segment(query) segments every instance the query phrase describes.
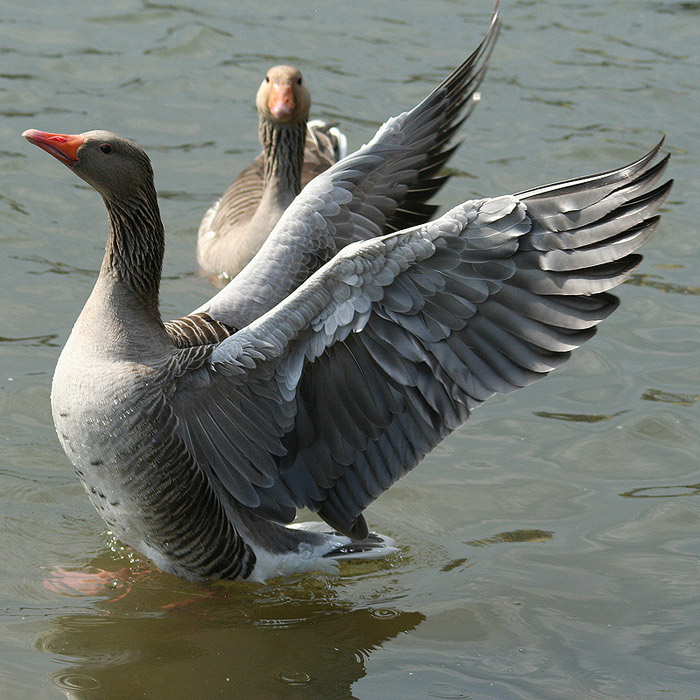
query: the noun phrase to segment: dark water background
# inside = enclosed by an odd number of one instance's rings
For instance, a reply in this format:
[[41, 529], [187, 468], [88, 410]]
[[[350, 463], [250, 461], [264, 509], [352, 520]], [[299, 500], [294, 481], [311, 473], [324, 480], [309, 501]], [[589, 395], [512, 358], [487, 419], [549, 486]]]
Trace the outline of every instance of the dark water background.
[[131, 560], [109, 541], [56, 441], [48, 408], [49, 385], [55, 361], [98, 271], [107, 230], [102, 203], [88, 187], [19, 137], [27, 127], [70, 133], [106, 127], [138, 141], [152, 156], [168, 238], [162, 299], [165, 317], [182, 314], [199, 305], [211, 290], [195, 273], [194, 232], [205, 209], [258, 150], [253, 96], [266, 67], [283, 61], [299, 65], [311, 87], [315, 115], [339, 121], [355, 148], [369, 139], [381, 121], [416, 103], [476, 46], [487, 26], [491, 2], [472, 0], [314, 2], [162, 2], [0, 2], [0, 552], [0, 699], [5, 700], [315, 699], [638, 700], [700, 699], [700, 331], [700, 156], [700, 3], [694, 2], [588, 0], [502, 1], [503, 28], [479, 106], [464, 128], [465, 143], [451, 163], [457, 173], [439, 197], [445, 207], [470, 197], [496, 195], [620, 165], [640, 156], [665, 132], [676, 184], [641, 269], [621, 291], [622, 307], [568, 365], [531, 388], [491, 402], [367, 512], [372, 526], [397, 538], [402, 553], [381, 564], [344, 569], [338, 578], [315, 576], [258, 587], [247, 584], [193, 586], [164, 575], [134, 577], [91, 595], [63, 595], [43, 586], [51, 567], [120, 569]]

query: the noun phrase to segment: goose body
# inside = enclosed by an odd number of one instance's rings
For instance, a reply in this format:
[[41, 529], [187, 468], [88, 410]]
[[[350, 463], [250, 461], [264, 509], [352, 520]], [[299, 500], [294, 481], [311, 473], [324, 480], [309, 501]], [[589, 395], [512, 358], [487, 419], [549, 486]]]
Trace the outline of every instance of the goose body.
[[[658, 158], [659, 147], [628, 166], [510, 195], [464, 202], [432, 222], [374, 237], [387, 217], [375, 203], [389, 199], [394, 184], [376, 176], [379, 171], [404, 167], [405, 143], [416, 129], [427, 134], [433, 108], [450, 93], [450, 78], [413, 110], [385, 124], [370, 143], [313, 180], [286, 211], [251, 265], [198, 311], [164, 324], [157, 309], [164, 240], [150, 162], [138, 145], [103, 130], [72, 136], [29, 130], [24, 137], [56, 157], [101, 193], [109, 215], [110, 234], [98, 280], [60, 356], [52, 387], [52, 410], [59, 438], [96, 509], [119, 538], [151, 558], [159, 568], [189, 579], [234, 578], [257, 580], [301, 570], [327, 568], [344, 556], [381, 554], [387, 541], [370, 534], [362, 511], [491, 396], [526, 386], [561, 364], [618, 305], [609, 290], [622, 283], [641, 262], [635, 251], [652, 233], [671, 183], [657, 184], [669, 157]], [[302, 506], [313, 510], [330, 526], [327, 532], [288, 526]]]

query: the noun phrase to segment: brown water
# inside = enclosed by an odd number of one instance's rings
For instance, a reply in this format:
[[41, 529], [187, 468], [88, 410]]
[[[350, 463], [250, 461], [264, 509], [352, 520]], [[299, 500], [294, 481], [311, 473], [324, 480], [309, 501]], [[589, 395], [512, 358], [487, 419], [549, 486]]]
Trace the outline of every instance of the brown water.
[[[445, 207], [473, 196], [496, 195], [619, 165], [638, 157], [665, 132], [676, 184], [640, 271], [621, 291], [622, 308], [571, 362], [544, 382], [488, 404], [367, 512], [373, 527], [397, 538], [402, 552], [381, 563], [344, 568], [338, 577], [311, 576], [259, 586], [231, 583], [203, 587], [144, 571], [142, 562], [110, 542], [55, 439], [47, 402], [53, 365], [97, 274], [107, 229], [102, 205], [96, 193], [19, 137], [26, 127], [73, 133], [93, 128], [110, 128], [143, 144], [153, 159], [168, 238], [162, 299], [166, 317], [184, 313], [199, 305], [212, 291], [194, 272], [194, 232], [204, 210], [258, 150], [253, 96], [265, 68], [278, 62], [299, 64], [312, 90], [315, 115], [339, 121], [355, 147], [368, 140], [382, 120], [414, 104], [473, 49], [487, 26], [491, 2], [478, 0], [368, 1], [347, 3], [159, 2], [55, 0], [39, 3], [0, 2], [0, 156], [3, 174], [0, 201], [0, 681], [0, 700], [320, 699], [472, 698], [477, 700], [700, 699], [700, 331], [700, 203], [700, 4], [693, 2], [503, 1], [504, 26], [478, 108], [464, 129], [465, 143], [452, 162], [457, 174], [440, 196]], [[89, 572], [93, 566], [127, 573], [110, 588], [76, 596], [49, 590], [45, 584], [56, 565]]]

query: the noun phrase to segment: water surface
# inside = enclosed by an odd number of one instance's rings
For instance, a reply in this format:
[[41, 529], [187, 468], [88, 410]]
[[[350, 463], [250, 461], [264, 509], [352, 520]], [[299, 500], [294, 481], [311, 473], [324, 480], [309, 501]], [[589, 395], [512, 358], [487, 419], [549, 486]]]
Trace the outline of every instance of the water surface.
[[[569, 363], [533, 387], [490, 402], [367, 512], [371, 526], [398, 539], [402, 552], [379, 564], [345, 567], [338, 578], [313, 576], [261, 586], [231, 583], [200, 587], [145, 570], [145, 563], [109, 540], [56, 441], [47, 403], [53, 366], [99, 269], [107, 229], [101, 200], [85, 184], [19, 137], [26, 127], [73, 133], [101, 127], [117, 131], [143, 144], [153, 159], [168, 238], [162, 301], [164, 316], [183, 314], [199, 305], [212, 291], [195, 273], [194, 232], [205, 209], [258, 150], [253, 96], [265, 69], [276, 62], [296, 63], [311, 86], [315, 115], [339, 121], [354, 147], [366, 142], [384, 119], [416, 103], [475, 47], [488, 25], [488, 0], [356, 1], [351, 3], [149, 2], [105, 0], [96, 7], [66, 0], [37, 3], [0, 2], [0, 161], [0, 290], [0, 696], [5, 700], [218, 698], [564, 700], [628, 698], [690, 700], [700, 697], [700, 552], [699, 303], [700, 135], [700, 3], [503, 0], [504, 25], [478, 107], [464, 128], [465, 142], [451, 163], [455, 175], [438, 199], [446, 207], [470, 197], [502, 194], [623, 164], [637, 157], [665, 134], [676, 184], [638, 274], [621, 289], [622, 307]], [[127, 572], [110, 587], [77, 596], [50, 590], [44, 584], [55, 566]]]

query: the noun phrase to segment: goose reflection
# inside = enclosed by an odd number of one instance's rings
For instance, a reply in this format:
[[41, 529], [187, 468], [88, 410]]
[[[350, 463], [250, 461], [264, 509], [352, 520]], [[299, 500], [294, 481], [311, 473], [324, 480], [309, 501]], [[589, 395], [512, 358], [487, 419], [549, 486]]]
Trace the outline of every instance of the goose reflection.
[[[360, 601], [341, 600], [339, 590], [343, 577], [338, 580], [314, 576], [261, 587], [237, 583], [221, 583], [203, 587], [153, 572], [125, 595], [116, 594], [109, 600], [96, 601], [90, 609], [54, 617], [50, 627], [37, 641], [37, 648], [61, 658], [64, 666], [50, 679], [72, 700], [118, 700], [141, 697], [157, 700], [161, 698], [255, 698], [259, 700], [290, 698], [352, 698], [351, 686], [365, 675], [367, 658], [387, 641], [416, 628], [426, 617], [420, 613], [396, 610], [386, 598]], [[364, 572], [357, 575], [377, 578], [375, 574]]]

